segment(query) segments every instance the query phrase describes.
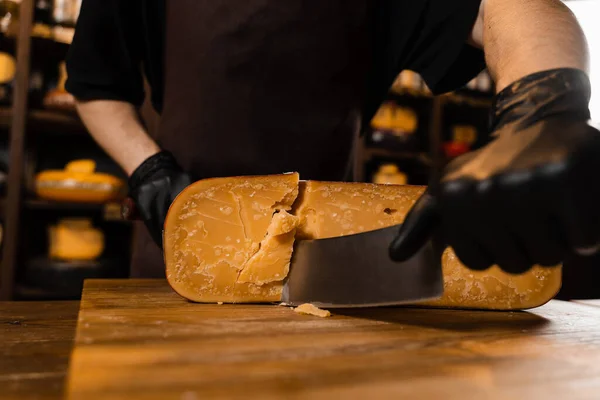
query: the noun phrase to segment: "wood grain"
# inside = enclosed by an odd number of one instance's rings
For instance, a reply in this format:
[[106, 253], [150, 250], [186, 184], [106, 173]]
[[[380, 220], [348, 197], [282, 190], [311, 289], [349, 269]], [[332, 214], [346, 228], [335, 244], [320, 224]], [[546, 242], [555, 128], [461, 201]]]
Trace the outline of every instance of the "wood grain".
[[398, 308], [334, 310], [331, 319], [300, 315], [286, 307], [266, 305], [209, 305], [189, 303], [174, 293], [163, 280], [133, 280], [129, 281], [86, 281], [76, 337], [76, 345], [71, 361], [68, 389], [70, 399], [134, 399], [275, 398], [298, 399], [362, 398], [459, 399], [598, 399], [600, 394], [600, 309], [567, 302], [554, 301], [531, 312], [492, 312]]
[[0, 399], [60, 399], [64, 397], [65, 380], [68, 368], [68, 363], [74, 340], [79, 305], [79, 301], [63, 301], [59, 302], [0, 302]]

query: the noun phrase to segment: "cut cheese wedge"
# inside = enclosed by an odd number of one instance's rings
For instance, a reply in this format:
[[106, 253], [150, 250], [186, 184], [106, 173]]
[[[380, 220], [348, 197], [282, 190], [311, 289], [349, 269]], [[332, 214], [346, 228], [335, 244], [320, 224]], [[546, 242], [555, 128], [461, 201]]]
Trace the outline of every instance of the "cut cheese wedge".
[[[421, 186], [387, 185], [359, 183], [300, 181], [297, 173], [276, 175], [217, 178], [198, 181], [187, 188], [175, 199], [167, 215], [164, 232], [164, 253], [167, 278], [172, 288], [183, 297], [195, 302], [256, 303], [280, 302], [284, 280], [288, 273], [295, 240], [336, 237], [378, 229], [402, 223], [409, 210], [426, 189]], [[479, 309], [510, 310], [526, 309], [540, 306], [554, 297], [561, 286], [561, 266], [546, 268], [537, 266], [522, 275], [510, 275], [495, 266], [485, 271], [473, 271], [462, 265], [450, 247], [443, 253], [444, 295], [439, 300], [418, 303], [419, 306]]]

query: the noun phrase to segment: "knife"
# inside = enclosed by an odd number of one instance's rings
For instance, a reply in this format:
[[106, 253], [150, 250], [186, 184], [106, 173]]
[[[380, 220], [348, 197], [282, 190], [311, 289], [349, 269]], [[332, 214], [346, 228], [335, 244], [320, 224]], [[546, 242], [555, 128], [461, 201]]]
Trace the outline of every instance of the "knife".
[[398, 305], [436, 299], [443, 295], [443, 277], [440, 257], [436, 257], [431, 241], [410, 259], [404, 262], [395, 262], [390, 259], [388, 249], [400, 226], [396, 225], [387, 228], [346, 236], [322, 239], [295, 241], [289, 273], [284, 283], [282, 302], [295, 306], [305, 303], [310, 303], [318, 307], [333, 308], [368, 307]]

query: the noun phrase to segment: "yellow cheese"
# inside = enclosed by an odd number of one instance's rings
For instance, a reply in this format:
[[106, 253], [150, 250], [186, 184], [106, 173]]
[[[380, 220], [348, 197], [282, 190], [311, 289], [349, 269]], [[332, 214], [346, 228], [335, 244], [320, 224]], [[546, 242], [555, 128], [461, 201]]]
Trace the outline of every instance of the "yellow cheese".
[[260, 250], [256, 253], [247, 261], [238, 278], [237, 283], [252, 283], [261, 286], [274, 282], [282, 281], [289, 274], [289, 265], [292, 254], [297, 222], [298, 218], [289, 214], [285, 210], [275, 214], [267, 230], [267, 235], [264, 240], [260, 243]]
[[[170, 209], [165, 224], [165, 257], [167, 277], [174, 290], [187, 299], [198, 302], [217, 302], [240, 303], [281, 301], [283, 282], [287, 274], [295, 240], [334, 237], [369, 231], [402, 223], [407, 213], [426, 188], [418, 186], [384, 185], [357, 183], [299, 181], [298, 173], [266, 176], [219, 178], [200, 181], [185, 189], [176, 199]], [[549, 301], [559, 290], [561, 283], [561, 267], [548, 268], [536, 267], [522, 275], [511, 275], [495, 267], [485, 271], [473, 271], [462, 265], [452, 250], [447, 248], [442, 258], [444, 278], [444, 296], [438, 300], [419, 304], [420, 306], [511, 310], [537, 307]]]
[[519, 275], [513, 275], [502, 271], [499, 267], [495, 266], [485, 271], [473, 271], [461, 264], [454, 252], [449, 247], [442, 256], [442, 263], [444, 279], [444, 296], [440, 299], [422, 304], [439, 307], [456, 307], [480, 309], [512, 310], [533, 308], [543, 305], [554, 297], [558, 292], [562, 283], [562, 265], [551, 268], [536, 266], [526, 273]]
[[202, 302], [259, 302], [280, 301], [283, 281], [287, 274], [293, 245], [296, 221], [291, 215], [281, 212], [290, 210], [297, 196], [299, 175], [294, 173], [274, 176], [264, 176], [237, 178], [218, 178], [199, 181], [180, 193], [172, 205], [166, 219], [164, 233], [165, 261], [167, 268], [167, 278], [174, 289], [181, 295], [191, 300]]
[[308, 303], [304, 304], [302, 304], [294, 309], [294, 312], [301, 314], [317, 316], [322, 318], [331, 316], [331, 314], [328, 310], [324, 310], [317, 307], [312, 304]]
[[300, 183], [300, 195], [294, 206], [294, 214], [300, 218], [300, 224], [298, 228], [298, 238], [305, 239], [315, 239], [342, 236], [378, 229], [401, 223], [412, 206], [418, 198], [424, 191], [424, 187], [371, 184], [367, 183], [348, 183], [307, 181]]
[[125, 184], [123, 180], [114, 176], [105, 173], [95, 172], [96, 164], [93, 160], [85, 160], [75, 160], [68, 163], [64, 170], [46, 170], [37, 174], [35, 178], [35, 186], [36, 194], [41, 198], [56, 201], [93, 202], [103, 203], [116, 200], [120, 198]]
[[48, 227], [49, 239], [49, 257], [55, 259], [76, 261], [86, 261], [93, 260], [100, 256], [104, 249], [104, 234], [99, 230], [93, 227], [91, 220], [84, 218], [64, 218], [56, 225]]

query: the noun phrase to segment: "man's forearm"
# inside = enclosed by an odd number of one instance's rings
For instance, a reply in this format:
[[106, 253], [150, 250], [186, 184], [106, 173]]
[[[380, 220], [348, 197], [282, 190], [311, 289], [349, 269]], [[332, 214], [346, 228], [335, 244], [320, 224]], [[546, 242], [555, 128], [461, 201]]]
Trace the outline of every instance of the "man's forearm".
[[588, 72], [589, 56], [587, 44], [584, 34], [575, 17], [568, 8], [559, 0], [483, 0], [480, 15], [473, 31], [472, 42], [484, 48], [487, 65], [499, 91], [523, 77], [540, 71], [558, 68], [577, 68]]
[[85, 125], [94, 139], [125, 171], [129, 175], [147, 158], [161, 150], [149, 136], [142, 125], [134, 106], [126, 102], [103, 100], [85, 102], [77, 102], [77, 109]]

